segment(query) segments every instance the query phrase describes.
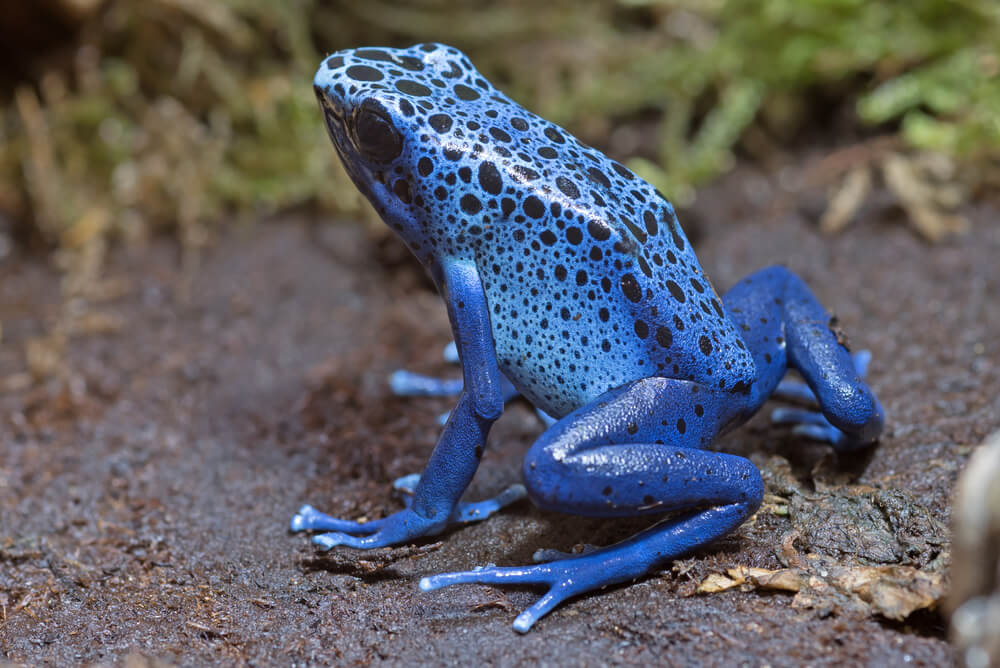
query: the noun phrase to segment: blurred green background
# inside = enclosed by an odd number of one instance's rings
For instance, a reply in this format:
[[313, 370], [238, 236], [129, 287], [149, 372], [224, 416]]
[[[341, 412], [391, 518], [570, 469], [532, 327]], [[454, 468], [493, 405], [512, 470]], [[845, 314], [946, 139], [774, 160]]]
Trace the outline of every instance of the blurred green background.
[[304, 205], [357, 217], [363, 206], [328, 147], [310, 83], [324, 53], [360, 45], [402, 46], [422, 41], [442, 41], [462, 48], [490, 79], [520, 102], [630, 165], [682, 206], [692, 201], [698, 186], [730, 169], [736, 153], [762, 160], [806, 145], [830, 149], [880, 137], [901, 153], [926, 151], [945, 158], [976, 185], [996, 178], [1000, 136], [1000, 4], [994, 0], [670, 0], [454, 2], [435, 0], [288, 0], [39, 0], [8, 3], [0, 30], [0, 146], [0, 212], [17, 238], [64, 250], [90, 249], [82, 266], [98, 271], [108, 240], [140, 240], [161, 229], [176, 235], [189, 248], [204, 245], [218, 223]]

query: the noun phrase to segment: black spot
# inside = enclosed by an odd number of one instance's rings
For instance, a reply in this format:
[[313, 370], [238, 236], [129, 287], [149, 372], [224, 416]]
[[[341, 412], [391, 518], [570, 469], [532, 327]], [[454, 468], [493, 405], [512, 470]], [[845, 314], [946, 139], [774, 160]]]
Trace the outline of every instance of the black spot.
[[620, 163], [612, 161], [612, 168], [621, 176], [627, 180], [633, 180], [635, 177], [632, 172], [622, 165]]
[[[547, 127], [544, 129], [544, 133], [550, 140], [562, 145], [565, 141], [565, 140], [561, 133], [553, 127]], [[512, 123], [513, 126], [513, 120]]]
[[352, 53], [357, 57], [368, 60], [387, 62], [393, 62], [391, 55], [384, 51], [377, 49], [358, 49]]
[[505, 217], [509, 217], [514, 210], [516, 206], [515, 201], [511, 198], [503, 198], [501, 202], [501, 211]]
[[582, 270], [578, 270], [577, 274], [575, 279], [578, 286], [582, 286], [586, 284], [588, 280], [588, 275], [586, 271]]
[[457, 97], [466, 101], [471, 101], [479, 99], [480, 94], [474, 89], [462, 84], [456, 84], [454, 87], [454, 91]]
[[529, 124], [523, 119], [518, 117], [514, 117], [509, 120], [511, 126], [515, 129], [519, 131], [524, 131], [528, 130]]
[[677, 283], [672, 280], [667, 280], [666, 285], [668, 289], [676, 301], [683, 303], [686, 301], [686, 297], [683, 291]]
[[344, 58], [340, 56], [335, 56], [327, 59], [326, 61], [326, 65], [328, 69], [336, 69], [344, 65]]
[[379, 69], [364, 65], [354, 65], [346, 69], [346, 75], [351, 78], [357, 81], [380, 81], [385, 77]]
[[460, 203], [461, 209], [468, 214], [475, 214], [482, 210], [482, 204], [478, 198], [471, 194], [467, 194], [461, 197]]
[[554, 245], [557, 240], [556, 236], [551, 230], [545, 230], [539, 235], [542, 242], [549, 246]]
[[648, 337], [649, 333], [648, 325], [644, 321], [640, 320], [636, 320], [634, 323], [634, 330], [638, 337], [645, 340]]
[[672, 333], [670, 329], [664, 326], [660, 326], [656, 332], [656, 339], [659, 345], [664, 348], [669, 348], [672, 344]]
[[447, 159], [451, 161], [457, 161], [461, 158], [463, 154], [461, 150], [457, 149], [449, 148], [442, 151], [443, 156]]
[[704, 414], [704, 409], [702, 405], [696, 403], [695, 408], [695, 413], [698, 417], [702, 417]]
[[611, 344], [609, 340], [605, 339], [604, 339], [601, 344], [602, 351], [608, 353], [606, 352], [610, 352], [611, 348]]
[[415, 110], [413, 106], [405, 99], [401, 99], [399, 102], [399, 108], [402, 114], [407, 117], [415, 115]]
[[558, 157], [558, 153], [552, 148], [548, 146], [544, 146], [538, 149], [537, 154], [541, 157], [547, 159], [553, 159]]
[[509, 134], [504, 131], [500, 129], [495, 127], [490, 127], [489, 131], [492, 136], [499, 141], [510, 142], [511, 138]]
[[426, 177], [430, 175], [433, 171], [433, 163], [430, 159], [426, 157], [422, 157], [418, 162], [417, 169], [418, 167], [418, 172], [422, 177]]
[[627, 218], [621, 215], [620, 218], [634, 238], [640, 243], [645, 243], [647, 239], [646, 233]]
[[706, 356], [711, 354], [713, 347], [711, 342], [707, 336], [703, 335], [699, 339], [699, 348]]
[[478, 176], [479, 182], [483, 190], [493, 195], [499, 195], [502, 190], [502, 181], [498, 170], [493, 163], [484, 161], [479, 165]]
[[405, 79], [396, 81], [395, 86], [399, 91], [411, 96], [424, 97], [431, 95], [431, 89], [424, 85], [414, 81]]
[[463, 167], [458, 170], [458, 176], [463, 182], [467, 184], [471, 182], [471, 169], [468, 167]]
[[680, 434], [684, 434], [686, 431], [686, 424], [683, 418], [678, 418], [676, 425], [677, 429]]
[[680, 250], [684, 250], [685, 246], [685, 242], [683, 236], [681, 235], [679, 226], [676, 220], [671, 220], [670, 225], [671, 233], [674, 245]]
[[531, 169], [520, 165], [513, 165], [510, 169], [513, 174], [522, 182], [537, 180], [540, 176], [538, 173]]
[[602, 221], [596, 220], [592, 220], [588, 222], [587, 229], [590, 236], [599, 241], [603, 241], [609, 239], [611, 234], [611, 230], [609, 226]]
[[566, 279], [568, 273], [566, 267], [560, 264], [555, 267], [554, 274], [558, 280], [562, 281]]
[[611, 487], [610, 486], [606, 486], [602, 491], [602, 495], [605, 496], [609, 496], [611, 495], [613, 491]]
[[411, 202], [411, 196], [410, 185], [406, 179], [398, 179], [393, 185], [393, 191], [400, 200], [407, 204]]
[[422, 71], [424, 68], [424, 64], [420, 59], [409, 56], [403, 56], [398, 59], [399, 63], [407, 70], [412, 71]]
[[625, 273], [620, 280], [620, 284], [623, 294], [631, 301], [635, 303], [639, 302], [642, 298], [642, 291], [634, 275], [630, 273]]
[[572, 199], [579, 198], [580, 194], [576, 185], [572, 181], [560, 175], [556, 180], [556, 185], [563, 194]]
[[532, 218], [538, 219], [544, 216], [545, 212], [545, 208], [541, 201], [536, 196], [529, 196], [524, 201], [522, 206], [523, 206], [524, 213]]
[[644, 212], [643, 217], [644, 223], [647, 231], [650, 236], [655, 236], [658, 231], [658, 225], [655, 216], [648, 210]]
[[582, 232], [579, 228], [575, 226], [571, 226], [566, 229], [565, 234], [567, 239], [571, 244], [576, 245], [581, 244], [583, 236]]
[[698, 293], [704, 293], [704, 288], [699, 281], [697, 281], [693, 276], [689, 279], [692, 286]]
[[638, 432], [638, 426], [635, 422], [631, 422], [626, 425], [626, 430], [628, 434], [633, 435]]
[[603, 322], [608, 322], [609, 318], [610, 318], [610, 314], [607, 308], [602, 307], [599, 311], [598, 316], [599, 314], [599, 319]]
[[590, 179], [594, 182], [606, 188], [610, 188], [611, 184], [605, 174], [596, 167], [590, 167], [587, 172]]
[[446, 114], [434, 114], [427, 119], [432, 128], [439, 133], [445, 133], [451, 128], [453, 121], [452, 117]]

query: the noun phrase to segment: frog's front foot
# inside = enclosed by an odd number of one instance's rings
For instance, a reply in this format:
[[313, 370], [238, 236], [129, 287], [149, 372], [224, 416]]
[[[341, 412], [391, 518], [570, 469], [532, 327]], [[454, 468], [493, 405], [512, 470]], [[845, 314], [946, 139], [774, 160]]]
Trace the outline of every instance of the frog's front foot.
[[[792, 434], [832, 445], [839, 449], [852, 449], [852, 446], [867, 445], [870, 440], [850, 435], [835, 426], [819, 411], [793, 408], [777, 408], [772, 411], [771, 420], [773, 424], [793, 425]], [[781, 381], [773, 394], [774, 398], [804, 403], [814, 407], [818, 402], [812, 390], [806, 383], [787, 379]], [[872, 356], [870, 351], [862, 350], [851, 356], [859, 378], [865, 378]]]
[[395, 491], [401, 495], [405, 509], [385, 518], [362, 523], [335, 518], [319, 511], [309, 505], [303, 505], [291, 520], [290, 531], [317, 530], [328, 532], [314, 536], [312, 542], [322, 549], [327, 550], [338, 545], [366, 549], [398, 544], [420, 537], [434, 535], [453, 525], [484, 520], [501, 509], [526, 497], [524, 485], [513, 484], [495, 497], [477, 502], [465, 502], [457, 504], [445, 521], [425, 517], [412, 510], [412, 498], [420, 479], [419, 473], [398, 478], [393, 484]]
[[[448, 518], [448, 525], [476, 522], [486, 519], [498, 511], [526, 497], [527, 493], [523, 484], [513, 484], [495, 497], [477, 502], [459, 502]], [[413, 495], [420, 480], [420, 474], [411, 474], [397, 479], [393, 484], [394, 490], [401, 495], [404, 506], [411, 507]]]
[[328, 532], [315, 535], [311, 541], [323, 550], [328, 550], [339, 545], [362, 549], [370, 549], [400, 544], [420, 537], [434, 535], [443, 531], [448, 521], [437, 520], [420, 515], [411, 509], [407, 508], [382, 519], [361, 523], [338, 519], [315, 510], [312, 506], [304, 505], [293, 518], [290, 527], [292, 531], [313, 530], [323, 530]]

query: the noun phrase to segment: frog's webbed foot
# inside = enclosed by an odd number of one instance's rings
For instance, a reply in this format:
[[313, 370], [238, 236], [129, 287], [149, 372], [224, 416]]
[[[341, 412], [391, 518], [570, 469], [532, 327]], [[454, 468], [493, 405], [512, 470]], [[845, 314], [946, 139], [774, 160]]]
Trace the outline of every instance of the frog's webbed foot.
[[565, 600], [600, 586], [601, 567], [580, 570], [586, 565], [577, 563], [573, 558], [534, 566], [516, 567], [481, 567], [470, 571], [447, 573], [421, 578], [419, 588], [426, 592], [452, 585], [470, 583], [486, 584], [545, 585], [549, 589], [538, 601], [518, 615], [513, 624], [513, 629], [524, 634], [541, 618]]
[[420, 474], [411, 474], [397, 479], [392, 485], [403, 501], [405, 509], [388, 517], [363, 523], [336, 518], [321, 512], [309, 505], [303, 505], [292, 519], [290, 526], [291, 531], [316, 530], [328, 532], [315, 535], [312, 542], [324, 550], [340, 545], [359, 548], [373, 548], [396, 544], [412, 538], [440, 533], [451, 525], [482, 521], [500, 510], [526, 497], [526, 490], [522, 484], [513, 484], [496, 496], [479, 502], [465, 502], [457, 504], [445, 523], [433, 523], [411, 510], [412, 498], [420, 479]]
[[[830, 423], [824, 415], [816, 410], [788, 408], [775, 408], [770, 415], [772, 424], [793, 425], [792, 434], [836, 446], [845, 445], [850, 441], [845, 433]], [[816, 406], [817, 400], [811, 388], [804, 382], [784, 379], [779, 384], [771, 397]], [[861, 350], [851, 356], [859, 377], [865, 378], [872, 356], [869, 350]]]
[[[474, 502], [461, 502], [456, 506], [448, 520], [449, 525], [477, 522], [486, 519], [498, 511], [526, 497], [525, 487], [521, 484], [513, 484], [496, 496], [482, 501]], [[411, 474], [397, 479], [393, 484], [394, 490], [399, 494], [404, 505], [409, 508], [412, 503], [413, 496], [420, 479], [420, 474]]]

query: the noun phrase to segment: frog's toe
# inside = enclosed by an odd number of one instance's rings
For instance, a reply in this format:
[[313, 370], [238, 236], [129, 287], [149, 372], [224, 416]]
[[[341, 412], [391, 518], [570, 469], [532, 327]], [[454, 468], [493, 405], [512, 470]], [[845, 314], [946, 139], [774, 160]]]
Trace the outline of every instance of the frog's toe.
[[495, 497], [477, 502], [459, 503], [452, 515], [450, 521], [456, 523], [469, 523], [483, 520], [500, 510], [522, 499], [526, 498], [527, 494], [525, 487], [521, 484], [513, 484]]
[[470, 571], [447, 573], [421, 578], [419, 585], [420, 589], [426, 592], [458, 584], [480, 584], [549, 585], [548, 591], [534, 604], [517, 616], [513, 624], [515, 630], [522, 633], [528, 632], [538, 620], [567, 599], [585, 592], [592, 587], [585, 578], [580, 583], [564, 572], [565, 568], [558, 567], [557, 563], [523, 567], [481, 567]]
[[290, 522], [290, 531], [295, 532], [309, 530], [319, 530], [358, 533], [364, 534], [376, 532], [379, 526], [379, 520], [363, 523], [336, 518], [319, 511], [310, 505], [306, 504], [301, 506]]
[[571, 558], [588, 554], [593, 552], [599, 549], [599, 547], [591, 544], [584, 544], [573, 548], [574, 552], [564, 552], [559, 550], [546, 548], [540, 549], [535, 551], [532, 556], [532, 560], [536, 563], [544, 563]]
[[340, 545], [362, 549], [367, 549], [384, 546], [384, 544], [377, 535], [360, 537], [347, 534], [340, 532], [330, 532], [316, 535], [312, 539], [312, 543], [322, 551], [326, 551], [332, 548]]
[[846, 434], [834, 426], [820, 412], [797, 409], [777, 408], [771, 413], [771, 420], [773, 424], [793, 425], [792, 433], [796, 435], [837, 446], [845, 442]]
[[403, 369], [398, 369], [389, 376], [389, 383], [391, 391], [398, 396], [453, 396], [459, 394], [463, 388], [463, 379], [444, 379], [416, 373]]

